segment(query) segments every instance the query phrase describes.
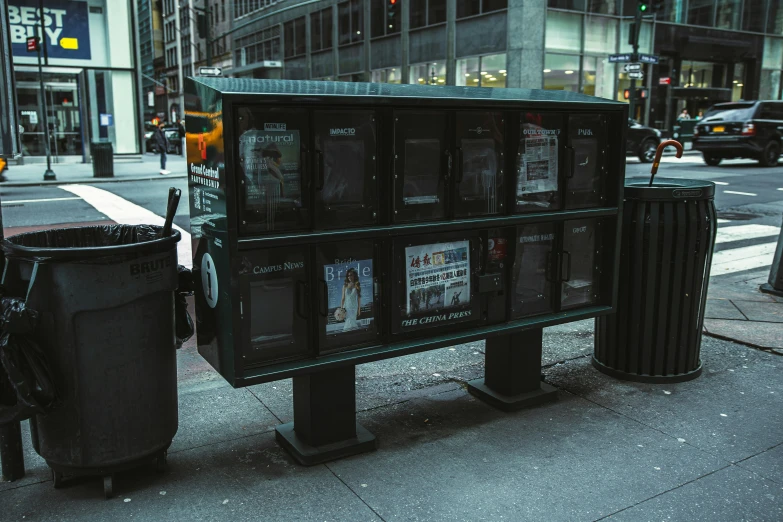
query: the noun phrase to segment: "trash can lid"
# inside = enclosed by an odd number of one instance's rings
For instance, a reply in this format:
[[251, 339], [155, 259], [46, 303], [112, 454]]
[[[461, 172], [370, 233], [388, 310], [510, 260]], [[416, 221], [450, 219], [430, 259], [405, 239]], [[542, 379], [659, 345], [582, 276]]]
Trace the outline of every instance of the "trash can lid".
[[150, 225], [124, 225], [116, 224], [111, 225], [63, 228], [24, 233], [3, 239], [0, 247], [8, 258], [24, 259], [42, 262], [49, 261], [58, 262], [97, 260], [108, 257], [129, 255], [136, 256], [166, 252], [175, 247], [182, 237], [179, 231], [173, 229], [169, 237], [160, 238], [159, 234], [163, 227]]
[[624, 194], [626, 199], [633, 199], [663, 201], [706, 200], [714, 199], [715, 189], [715, 184], [710, 181], [687, 179], [663, 178], [655, 178], [651, 187], [649, 183], [649, 178], [638, 177], [625, 180]]

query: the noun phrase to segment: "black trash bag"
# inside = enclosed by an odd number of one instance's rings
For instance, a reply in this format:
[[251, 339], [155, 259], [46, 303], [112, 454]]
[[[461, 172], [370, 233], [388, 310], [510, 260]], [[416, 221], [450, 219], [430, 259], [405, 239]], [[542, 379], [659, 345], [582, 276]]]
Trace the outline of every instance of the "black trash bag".
[[175, 294], [175, 318], [176, 346], [178, 350], [182, 345], [194, 335], [195, 329], [193, 321], [187, 309], [187, 304], [186, 297], [194, 294], [192, 271], [181, 265], [178, 265], [178, 288]]
[[38, 324], [39, 316], [38, 312], [26, 308], [24, 300], [4, 297], [0, 299], [0, 425], [28, 419], [37, 414], [46, 414], [57, 408], [60, 402], [45, 353], [31, 336]]

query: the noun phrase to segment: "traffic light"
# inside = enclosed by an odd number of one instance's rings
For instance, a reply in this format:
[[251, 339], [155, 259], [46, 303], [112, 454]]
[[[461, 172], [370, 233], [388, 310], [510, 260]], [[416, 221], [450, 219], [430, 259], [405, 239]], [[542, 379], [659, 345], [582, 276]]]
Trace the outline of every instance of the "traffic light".
[[[636, 91], [636, 99], [646, 99], [648, 96], [647, 89], [645, 88], [637, 88]], [[623, 95], [625, 100], [629, 100], [631, 91], [630, 89], [624, 89], [624, 91]]]
[[398, 30], [399, 18], [399, 2], [402, 0], [387, 0], [387, 26], [389, 30], [387, 33], [395, 32]]
[[650, 9], [650, 6], [651, 0], [638, 0], [638, 7], [639, 11], [643, 13], [647, 13]]
[[207, 19], [206, 14], [200, 12], [197, 16], [197, 33], [199, 38], [205, 38], [207, 34]]

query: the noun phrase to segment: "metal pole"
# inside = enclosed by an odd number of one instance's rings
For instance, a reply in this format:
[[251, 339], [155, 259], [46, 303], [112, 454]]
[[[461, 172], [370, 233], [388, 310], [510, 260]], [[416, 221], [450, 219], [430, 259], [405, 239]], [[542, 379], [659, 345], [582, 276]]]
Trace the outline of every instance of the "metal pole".
[[209, 4], [209, 0], [205, 0], [205, 22], [206, 30], [205, 34], [206, 38], [206, 61], [208, 67], [212, 65], [212, 42], [210, 39], [210, 15], [211, 9]]
[[39, 77], [41, 96], [42, 101], [45, 148], [47, 160], [47, 169], [44, 175], [44, 180], [49, 181], [56, 180], [56, 176], [51, 167], [51, 157], [48, 113], [43, 76], [41, 54], [41, 49], [45, 44], [45, 35], [43, 5], [43, 0], [40, 0], [39, 7], [40, 29], [40, 40], [38, 48], [38, 59]]
[[25, 474], [24, 456], [22, 442], [20, 422], [12, 422], [4, 425], [0, 425], [0, 460], [2, 476], [2, 480], [13, 481], [23, 478]]
[[[639, 44], [639, 37], [641, 30], [642, 13], [637, 4], [637, 7], [634, 21], [633, 52], [631, 59], [632, 63], [637, 63], [639, 58], [638, 52]], [[630, 87], [629, 106], [629, 116], [631, 119], [635, 119], [635, 110], [636, 88], [636, 79], [631, 79]]]
[[768, 282], [760, 286], [760, 291], [781, 297], [783, 297], [783, 226], [782, 226], [769, 276]]

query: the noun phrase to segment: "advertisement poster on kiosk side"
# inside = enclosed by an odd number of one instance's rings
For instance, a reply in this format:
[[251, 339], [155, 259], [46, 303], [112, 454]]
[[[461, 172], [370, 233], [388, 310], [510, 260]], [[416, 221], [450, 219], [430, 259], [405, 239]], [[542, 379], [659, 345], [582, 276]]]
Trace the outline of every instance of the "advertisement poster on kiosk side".
[[328, 264], [324, 266], [324, 279], [326, 283], [328, 296], [326, 335], [337, 335], [366, 329], [370, 327], [374, 319], [373, 300], [374, 290], [373, 263], [372, 259], [344, 261], [336, 260], [334, 264]]
[[406, 310], [408, 315], [431, 312], [464, 306], [470, 302], [470, 276], [469, 241], [450, 242], [408, 247], [404, 251], [407, 262], [406, 275]]

